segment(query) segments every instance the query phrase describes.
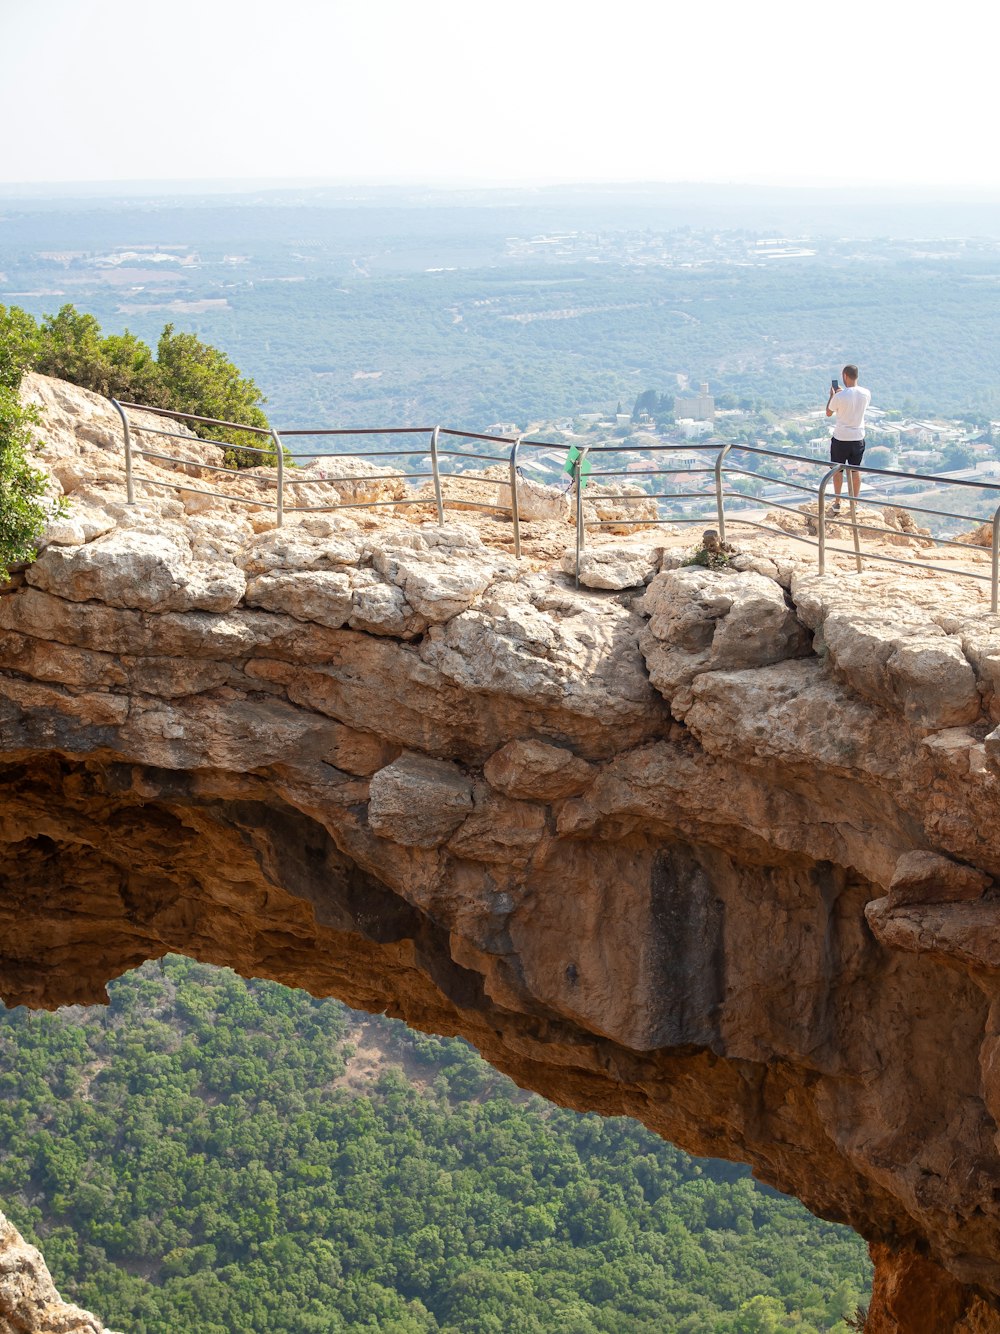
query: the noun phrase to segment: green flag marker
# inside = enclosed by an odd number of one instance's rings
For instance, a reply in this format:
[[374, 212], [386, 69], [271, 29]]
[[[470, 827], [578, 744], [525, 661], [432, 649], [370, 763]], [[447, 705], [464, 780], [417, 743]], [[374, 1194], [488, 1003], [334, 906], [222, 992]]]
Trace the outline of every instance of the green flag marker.
[[[577, 460], [580, 456], [581, 451], [575, 445], [570, 447], [564, 467], [563, 471], [571, 477], [575, 476], [575, 470], [574, 466]], [[591, 463], [589, 458], [584, 458], [580, 468], [581, 478], [581, 486], [585, 486], [591, 469]]]

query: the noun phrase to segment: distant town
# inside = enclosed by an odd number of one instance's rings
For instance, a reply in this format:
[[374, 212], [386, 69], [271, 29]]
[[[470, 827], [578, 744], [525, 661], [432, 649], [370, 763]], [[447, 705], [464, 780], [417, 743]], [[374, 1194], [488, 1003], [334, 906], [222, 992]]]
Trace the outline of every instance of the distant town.
[[[534, 422], [527, 433], [531, 439], [552, 441], [552, 451], [531, 452], [530, 466], [549, 472], [564, 469], [567, 446], [601, 451], [590, 456], [594, 480], [608, 474], [662, 497], [661, 509], [679, 516], [698, 511], [715, 488], [711, 471], [720, 449], [731, 446], [727, 464], [737, 475], [728, 477], [727, 486], [761, 502], [793, 499], [797, 485], [815, 490], [828, 462], [831, 427], [823, 406], [782, 415], [758, 406], [732, 405], [732, 394], [715, 398], [706, 382], [693, 389], [683, 388], [673, 398], [647, 390], [627, 409], [620, 403], [614, 412], [588, 412], [549, 422]], [[865, 468], [933, 477], [931, 484], [913, 477], [865, 475], [864, 492], [874, 502], [916, 504], [972, 518], [991, 518], [1000, 500], [1000, 494], [957, 486], [955, 482], [974, 481], [1000, 485], [1000, 422], [983, 419], [910, 418], [898, 411], [871, 407], [869, 411]], [[961, 517], [932, 516], [919, 519], [938, 534], [962, 527]], [[513, 423], [494, 423], [489, 429], [499, 434], [518, 434]], [[782, 458], [750, 451], [775, 451]]]
[[811, 234], [762, 236], [758, 233], [736, 229], [697, 230], [684, 228], [665, 230], [569, 230], [525, 236], [508, 236], [504, 255], [511, 260], [650, 266], [678, 269], [721, 266], [762, 267], [789, 260], [807, 260], [841, 264], [857, 262], [950, 261], [1000, 255], [1000, 240], [982, 236], [926, 239], [917, 237], [868, 238], [840, 238]]

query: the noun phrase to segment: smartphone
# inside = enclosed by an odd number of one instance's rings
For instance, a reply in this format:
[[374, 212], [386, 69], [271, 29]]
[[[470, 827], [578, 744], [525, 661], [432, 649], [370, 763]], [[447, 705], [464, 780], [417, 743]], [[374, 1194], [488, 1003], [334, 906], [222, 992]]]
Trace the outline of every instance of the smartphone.
[[840, 388], [838, 379], [834, 378], [831, 382], [831, 385], [834, 393], [838, 393]]

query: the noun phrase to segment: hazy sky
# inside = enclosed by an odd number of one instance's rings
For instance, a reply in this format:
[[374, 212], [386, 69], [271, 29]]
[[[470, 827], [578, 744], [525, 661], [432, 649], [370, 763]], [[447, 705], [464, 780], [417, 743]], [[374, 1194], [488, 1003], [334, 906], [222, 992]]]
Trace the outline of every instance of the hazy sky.
[[873, 0], [862, 6], [814, 6], [806, 0], [692, 0], [688, 3], [516, 0], [487, 4], [466, 0], [185, 0], [156, 5], [133, 0], [0, 0], [0, 47], [6, 56], [0, 90], [0, 182], [239, 178], [274, 178], [492, 184], [549, 181], [740, 181], [854, 185], [868, 183], [1000, 187], [995, 74], [1000, 28], [997, 6], [960, 0], [932, 9]]

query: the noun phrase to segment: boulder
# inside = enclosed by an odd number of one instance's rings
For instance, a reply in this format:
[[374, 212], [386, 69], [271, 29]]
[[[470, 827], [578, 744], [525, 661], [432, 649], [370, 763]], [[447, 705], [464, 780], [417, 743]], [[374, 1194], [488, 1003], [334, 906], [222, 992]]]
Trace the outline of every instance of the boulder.
[[[597, 589], [620, 590], [642, 587], [650, 582], [659, 569], [663, 549], [651, 546], [620, 546], [586, 548], [581, 554], [579, 565], [579, 580], [582, 585]], [[562, 571], [575, 576], [577, 572], [576, 549], [566, 551], [561, 563]]]
[[404, 753], [399, 759], [377, 771], [370, 780], [368, 819], [371, 829], [379, 836], [407, 847], [432, 848], [445, 843], [473, 810], [472, 782], [456, 764], [423, 755]]
[[894, 907], [906, 904], [955, 902], [979, 899], [992, 883], [991, 877], [976, 868], [958, 863], [951, 859], [927, 850], [915, 850], [904, 854], [898, 859], [889, 889], [889, 906]]
[[835, 672], [867, 699], [899, 709], [913, 724], [930, 729], [953, 727], [976, 720], [981, 711], [982, 703], [975, 674], [957, 638], [950, 636], [931, 620], [916, 619], [910, 623], [888, 622], [881, 615], [856, 610], [831, 612], [822, 622], [822, 639]]
[[786, 602], [782, 587], [757, 572], [728, 572], [690, 566], [660, 573], [649, 586], [638, 607], [650, 619], [640, 636], [640, 646], [653, 684], [670, 703], [702, 672], [763, 666], [803, 655], [810, 651], [810, 636]]
[[490, 785], [511, 797], [550, 801], [578, 794], [590, 784], [596, 773], [594, 766], [567, 749], [534, 739], [520, 739], [509, 742], [484, 763], [484, 774]]
[[660, 516], [656, 500], [651, 498], [641, 486], [623, 482], [614, 484], [589, 483], [584, 489], [583, 506], [584, 523], [599, 524], [602, 532], [629, 536], [640, 530], [656, 526]]
[[[517, 481], [518, 521], [525, 522], [564, 523], [575, 521], [570, 492], [565, 487], [549, 485], [519, 474]], [[497, 503], [500, 507], [510, 507], [510, 481], [505, 485], [498, 486]]]
[[238, 605], [246, 589], [246, 576], [231, 563], [202, 564], [193, 560], [190, 542], [183, 533], [119, 528], [81, 547], [48, 546], [28, 572], [28, 581], [34, 586], [73, 601], [98, 601], [110, 606], [159, 612], [197, 610], [224, 612]]
[[352, 585], [347, 572], [328, 570], [285, 571], [260, 575], [250, 579], [247, 585], [245, 599], [246, 605], [289, 614], [299, 620], [309, 621], [335, 629], [346, 624], [353, 611]]
[[81, 545], [112, 530], [116, 523], [115, 518], [102, 509], [83, 503], [70, 503], [65, 514], [50, 521], [45, 530], [39, 543], [40, 548], [50, 545], [69, 546]]

